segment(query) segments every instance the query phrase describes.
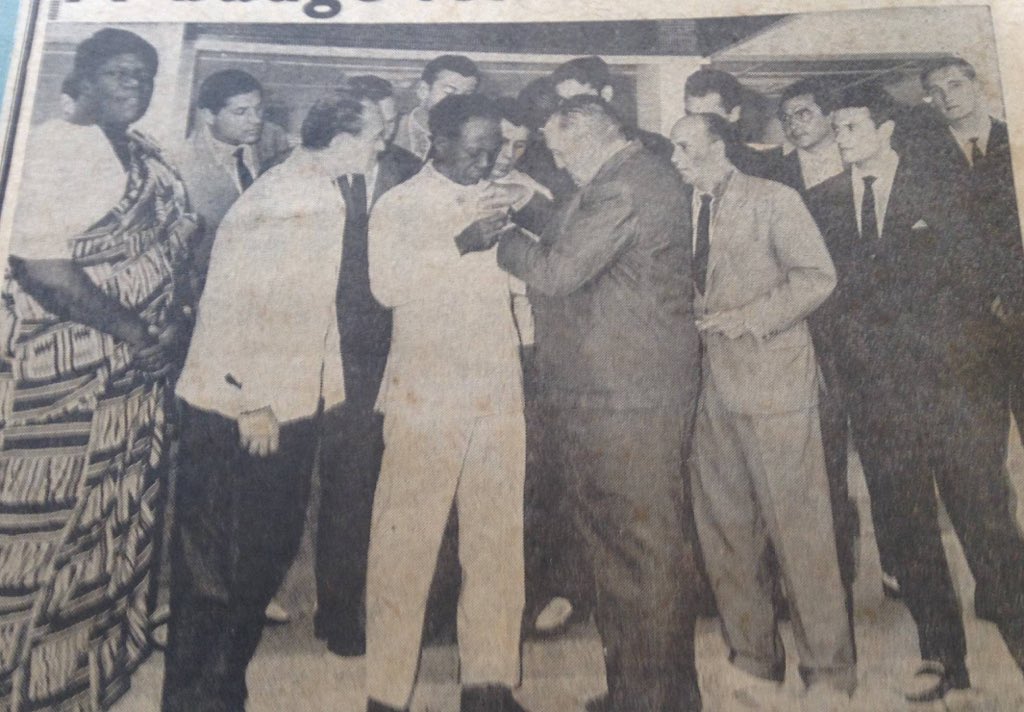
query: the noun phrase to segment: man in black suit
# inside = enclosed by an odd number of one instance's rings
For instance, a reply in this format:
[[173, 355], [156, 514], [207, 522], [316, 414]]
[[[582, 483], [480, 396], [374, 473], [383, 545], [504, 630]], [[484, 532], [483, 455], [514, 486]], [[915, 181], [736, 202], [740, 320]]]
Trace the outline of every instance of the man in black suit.
[[[932, 61], [922, 71], [921, 80], [931, 99], [931, 105], [941, 118], [943, 126], [922, 136], [922, 155], [930, 159], [938, 171], [952, 175], [969, 199], [977, 226], [984, 232], [986, 251], [978, 256], [991, 280], [994, 294], [1000, 301], [994, 309], [1007, 329], [994, 322], [992, 337], [1003, 353], [1003, 361], [993, 366], [1003, 368], [1007, 379], [1011, 405], [1022, 439], [1024, 439], [1024, 359], [1021, 350], [1020, 318], [1024, 311], [1024, 256], [1011, 161], [1009, 136], [1006, 124], [990, 115], [976, 71], [970, 63], [958, 58], [948, 58]], [[980, 615], [988, 617], [988, 600], [977, 600]], [[1013, 338], [1017, 340], [1015, 352], [1008, 352], [1006, 347]]]
[[[373, 411], [388, 353], [391, 335], [391, 313], [371, 295], [368, 275], [367, 230], [370, 210], [381, 196], [416, 173], [423, 162], [407, 151], [391, 143], [378, 159], [372, 174], [340, 176], [337, 180], [346, 204], [342, 259], [337, 298], [337, 310], [343, 358], [346, 402], [324, 414], [320, 469], [320, 495], [315, 564], [318, 606], [313, 625], [316, 637], [325, 641], [329, 651], [342, 656], [361, 656], [365, 648], [364, 596], [372, 503], [383, 450], [383, 416]], [[350, 78], [347, 83], [379, 105], [393, 102], [390, 83], [378, 77], [369, 75]]]
[[[780, 97], [779, 116], [787, 139], [794, 149], [785, 154], [781, 147], [769, 153], [771, 164], [766, 177], [792, 187], [803, 195], [810, 188], [844, 171], [842, 161], [831, 124], [832, 98], [830, 87], [819, 80], [800, 80], [786, 88]], [[836, 365], [827, 358], [829, 351], [819, 346], [821, 325], [816, 311], [808, 319], [823, 377], [819, 400], [822, 440], [824, 448], [842, 582], [849, 593], [855, 576], [856, 554], [856, 539], [859, 529], [858, 513], [849, 493], [847, 470], [848, 417], [843, 403]]]
[[836, 105], [832, 122], [847, 171], [810, 190], [805, 199], [827, 242], [838, 274], [838, 287], [819, 313], [822, 346], [836, 365], [847, 403], [853, 437], [863, 464], [877, 537], [893, 556], [893, 565], [918, 632], [922, 664], [904, 691], [909, 701], [933, 700], [970, 685], [962, 617], [944, 552], [938, 520], [937, 486], [979, 586], [998, 598], [998, 626], [1018, 665], [1024, 664], [1024, 543], [1004, 504], [1007, 494], [998, 442], [1006, 443], [1005, 422], [994, 403], [996, 394], [973, 335], [990, 320], [988, 288], [972, 259], [978, 244], [954, 183], [892, 150], [895, 102], [880, 86], [864, 85], [849, 91]]
[[769, 177], [770, 161], [767, 154], [752, 147], [743, 142], [739, 126], [742, 113], [743, 88], [735, 76], [725, 71], [703, 67], [685, 79], [685, 114], [690, 115], [706, 113], [716, 114], [726, 119], [733, 128], [733, 133], [726, 145], [728, 159], [740, 172], [757, 177]]

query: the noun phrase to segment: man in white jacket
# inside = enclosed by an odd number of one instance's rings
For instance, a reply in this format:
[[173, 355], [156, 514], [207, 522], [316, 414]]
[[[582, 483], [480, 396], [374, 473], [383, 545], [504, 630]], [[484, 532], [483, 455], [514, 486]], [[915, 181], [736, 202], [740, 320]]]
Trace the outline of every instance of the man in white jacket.
[[336, 176], [365, 173], [383, 147], [383, 123], [376, 103], [350, 91], [315, 102], [302, 125], [302, 147], [240, 195], [221, 223], [214, 245], [205, 290], [198, 306], [196, 328], [176, 393], [185, 403], [172, 556], [171, 614], [162, 709], [243, 711], [246, 697], [245, 670], [258, 645], [264, 622], [263, 611], [278, 588], [297, 549], [303, 527], [320, 412], [345, 400], [336, 303], [346, 211]]
[[525, 196], [525, 188], [496, 186], [486, 182], [501, 144], [500, 115], [495, 105], [481, 96], [449, 96], [432, 109], [429, 122], [436, 157], [415, 176], [382, 197], [371, 217], [369, 231], [369, 271], [374, 298], [393, 309], [392, 342], [378, 406], [384, 412], [385, 451], [374, 502], [367, 588], [367, 709], [376, 712], [406, 710], [414, 686], [427, 598], [444, 529], [453, 505], [458, 508], [459, 554], [463, 575], [458, 616], [463, 712], [521, 712], [510, 691], [520, 680], [520, 632], [523, 603], [523, 488], [525, 469], [525, 432], [518, 335], [513, 318], [508, 276], [497, 266], [493, 250], [472, 251], [495, 244], [509, 208]]

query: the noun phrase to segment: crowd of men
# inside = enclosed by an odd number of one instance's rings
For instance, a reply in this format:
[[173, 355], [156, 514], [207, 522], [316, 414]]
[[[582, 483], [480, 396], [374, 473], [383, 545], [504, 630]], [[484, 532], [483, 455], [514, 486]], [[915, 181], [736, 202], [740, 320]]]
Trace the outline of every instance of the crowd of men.
[[183, 407], [171, 571], [172, 597], [163, 710], [243, 710], [246, 666], [254, 655], [270, 604], [299, 545], [317, 451], [320, 455], [315, 634], [338, 656], [366, 656], [368, 712], [406, 711], [412, 696], [432, 580], [453, 509], [461, 578], [457, 613], [462, 712], [517, 712], [522, 624], [546, 630], [593, 611], [603, 646], [608, 692], [587, 708], [615, 712], [694, 712], [702, 706], [694, 653], [695, 621], [712, 599], [729, 651], [729, 693], [741, 710], [768, 704], [786, 675], [779, 618], [792, 619], [807, 709], [842, 709], [858, 685], [851, 604], [859, 520], [847, 486], [847, 442], [860, 453], [887, 586], [903, 597], [917, 627], [921, 660], [904, 693], [912, 703], [939, 699], [970, 687], [962, 615], [941, 541], [940, 496], [977, 582], [977, 613], [996, 624], [1017, 664], [1024, 668], [1024, 550], [1005, 464], [1012, 410], [1024, 417], [1024, 267], [1006, 125], [990, 115], [974, 67], [956, 57], [927, 64], [920, 76], [930, 104], [902, 108], [880, 84], [841, 88], [806, 79], [785, 89], [777, 112], [791, 150], [758, 151], [741, 141], [742, 88], [732, 75], [704, 67], [685, 80], [685, 103], [669, 137], [639, 130], [616, 111], [610, 69], [598, 56], [572, 60], [511, 98], [479, 94], [480, 71], [468, 57], [445, 55], [428, 63], [416, 88], [417, 107], [399, 119], [391, 84], [376, 76], [350, 77], [309, 110], [290, 156], [264, 155], [263, 88], [247, 73], [229, 69], [206, 78], [198, 93], [196, 127], [179, 165], [204, 229], [193, 246], [194, 330], [176, 390]]

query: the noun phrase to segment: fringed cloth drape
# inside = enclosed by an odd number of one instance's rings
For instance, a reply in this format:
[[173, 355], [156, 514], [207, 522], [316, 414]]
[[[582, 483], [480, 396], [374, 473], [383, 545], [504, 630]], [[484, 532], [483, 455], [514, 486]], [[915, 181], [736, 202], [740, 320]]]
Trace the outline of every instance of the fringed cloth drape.
[[[147, 656], [151, 564], [159, 544], [155, 537], [160, 503], [160, 473], [165, 461], [164, 412], [172, 397], [166, 382], [150, 380], [131, 366], [127, 346], [109, 335], [50, 314], [9, 279], [5, 302], [8, 359], [0, 367], [0, 666], [0, 711], [57, 710], [87, 711], [105, 709], [128, 688], [130, 674]], [[124, 196], [100, 221], [81, 235], [68, 237], [69, 256], [99, 286], [154, 325], [164, 324], [172, 305], [175, 280], [195, 226], [179, 177], [150, 142], [132, 133]], [[75, 186], [67, 186], [68, 200], [75, 200]]]

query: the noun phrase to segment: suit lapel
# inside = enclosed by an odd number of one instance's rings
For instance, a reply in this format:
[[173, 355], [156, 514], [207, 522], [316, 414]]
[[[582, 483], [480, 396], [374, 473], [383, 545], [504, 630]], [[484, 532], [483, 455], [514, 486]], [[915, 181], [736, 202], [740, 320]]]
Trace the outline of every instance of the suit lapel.
[[707, 287], [706, 291], [710, 291], [715, 271], [723, 256], [727, 251], [729, 242], [737, 238], [733, 231], [720, 228], [736, 224], [735, 215], [743, 209], [752, 196], [753, 181], [745, 174], [737, 170], [730, 179], [724, 194], [721, 198], [718, 209], [713, 211], [711, 223], [711, 239], [708, 269], [706, 281]]

